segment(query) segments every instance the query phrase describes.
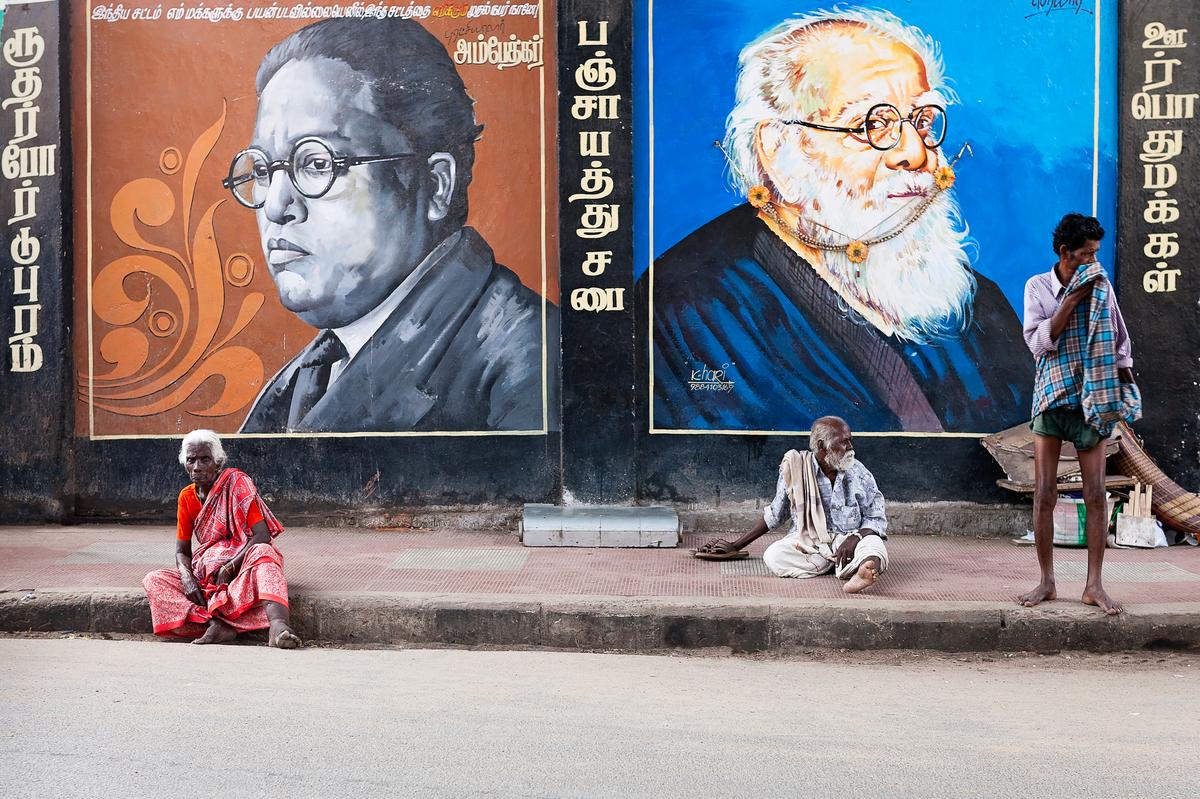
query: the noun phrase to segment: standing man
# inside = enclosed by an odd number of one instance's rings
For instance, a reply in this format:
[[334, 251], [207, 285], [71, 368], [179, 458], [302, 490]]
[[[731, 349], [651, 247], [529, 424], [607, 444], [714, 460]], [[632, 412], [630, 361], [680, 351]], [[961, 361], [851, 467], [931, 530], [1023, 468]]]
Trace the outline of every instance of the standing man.
[[224, 185], [241, 205], [255, 210], [264, 254], [282, 305], [320, 332], [314, 340], [266, 384], [239, 432], [536, 431], [556, 425], [553, 375], [557, 373], [557, 310], [498, 262], [483, 237], [466, 223], [476, 141], [484, 129], [476, 122], [473, 101], [442, 43], [413, 20], [330, 19], [304, 27], [271, 48], [257, 72], [258, 109], [252, 144], [235, 157]]
[[1021, 604], [1028, 607], [1057, 598], [1053, 566], [1053, 512], [1057, 499], [1057, 467], [1063, 441], [1070, 441], [1077, 451], [1084, 485], [1088, 569], [1082, 602], [1100, 607], [1109, 615], [1121, 613], [1122, 605], [1108, 596], [1100, 581], [1107, 531], [1104, 440], [1119, 420], [1132, 421], [1140, 416], [1140, 398], [1133, 378], [1130, 340], [1112, 287], [1096, 257], [1104, 231], [1097, 219], [1070, 212], [1061, 219], [1053, 234], [1053, 247], [1059, 259], [1051, 271], [1033, 276], [1026, 284], [1024, 295], [1024, 338], [1037, 363], [1031, 428], [1035, 434], [1035, 466], [1036, 480], [1033, 521], [1041, 581], [1035, 589], [1018, 597]]

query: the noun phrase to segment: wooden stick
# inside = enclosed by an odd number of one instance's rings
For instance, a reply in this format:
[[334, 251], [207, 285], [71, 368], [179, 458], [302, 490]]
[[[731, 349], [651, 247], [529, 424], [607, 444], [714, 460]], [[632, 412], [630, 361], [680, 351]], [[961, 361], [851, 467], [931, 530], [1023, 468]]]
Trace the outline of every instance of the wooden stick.
[[1153, 517], [1152, 506], [1153, 488], [1155, 487], [1151, 484], [1146, 487], [1145, 508], [1145, 515], [1148, 517]]
[[1131, 502], [1130, 515], [1135, 517], [1140, 515], [1140, 498], [1141, 482], [1136, 482], [1130, 493]]

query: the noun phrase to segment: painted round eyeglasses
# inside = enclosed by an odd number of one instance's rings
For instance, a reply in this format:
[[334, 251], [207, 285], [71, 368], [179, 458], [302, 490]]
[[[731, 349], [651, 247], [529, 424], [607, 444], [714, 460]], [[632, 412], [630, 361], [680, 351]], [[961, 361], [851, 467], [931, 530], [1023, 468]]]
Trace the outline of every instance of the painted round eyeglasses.
[[306, 137], [296, 141], [289, 158], [272, 161], [261, 149], [252, 147], [238, 153], [232, 160], [228, 176], [222, 181], [222, 186], [230, 191], [240, 204], [251, 209], [258, 209], [264, 206], [271, 180], [275, 172], [281, 170], [286, 172], [293, 186], [301, 196], [311, 199], [319, 199], [330, 191], [339, 177], [345, 175], [350, 168], [364, 164], [388, 162], [416, 156], [415, 152], [386, 155], [356, 156], [338, 155], [330, 144], [317, 137]]
[[878, 150], [885, 151], [893, 148], [901, 141], [903, 124], [907, 122], [913, 127], [927, 147], [937, 147], [944, 141], [947, 130], [947, 117], [945, 109], [935, 104], [916, 106], [908, 116], [904, 116], [894, 105], [884, 103], [871, 106], [860, 126], [846, 127], [826, 125], [795, 119], [780, 120], [786, 125], [799, 125], [813, 129], [848, 134]]

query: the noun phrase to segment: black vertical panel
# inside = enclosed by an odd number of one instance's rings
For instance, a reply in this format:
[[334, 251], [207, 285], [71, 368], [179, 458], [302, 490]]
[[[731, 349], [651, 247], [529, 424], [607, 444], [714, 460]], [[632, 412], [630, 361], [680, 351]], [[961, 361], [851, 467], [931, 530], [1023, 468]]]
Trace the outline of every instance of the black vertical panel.
[[64, 192], [69, 160], [61, 125], [67, 114], [61, 82], [66, 51], [64, 9], [57, 1], [33, 4], [11, 4], [5, 9], [0, 40], [0, 97], [6, 107], [0, 109], [0, 282], [0, 452], [0, 517], [9, 520], [62, 519], [70, 512], [64, 503], [69, 477], [67, 441], [71, 433], [67, 402], [73, 380], [69, 339], [71, 279], [63, 208], [70, 208]]
[[[1143, 395], [1145, 418], [1134, 426], [1161, 467], [1185, 488], [1195, 490], [1200, 482], [1200, 274], [1200, 96], [1200, 5], [1193, 0], [1147, 0], [1120, 4], [1120, 73], [1119, 300], [1132, 340], [1135, 373]], [[1178, 135], [1181, 149], [1172, 155], [1171, 141]]]
[[[570, 0], [559, 4], [559, 74], [560, 222], [563, 404], [563, 485], [567, 498], [590, 503], [627, 503], [633, 499], [635, 486], [634, 367], [634, 329], [632, 283], [632, 0]], [[586, 171], [597, 163], [613, 178], [612, 194], [594, 203], [619, 205], [619, 228], [601, 238], [584, 238], [578, 234], [589, 199], [570, 199], [580, 192]], [[579, 96], [618, 96], [615, 119], [579, 119], [571, 113]], [[592, 91], [580, 86], [577, 70], [598, 64], [597, 58], [611, 59], [616, 81], [611, 87]], [[608, 133], [609, 151], [605, 156], [582, 156], [580, 132]], [[586, 275], [583, 266], [591, 251], [611, 251], [613, 256], [601, 275]], [[600, 36], [602, 22], [607, 22], [607, 43], [580, 45], [582, 21], [587, 39], [594, 42]], [[609, 309], [594, 310], [607, 302]]]

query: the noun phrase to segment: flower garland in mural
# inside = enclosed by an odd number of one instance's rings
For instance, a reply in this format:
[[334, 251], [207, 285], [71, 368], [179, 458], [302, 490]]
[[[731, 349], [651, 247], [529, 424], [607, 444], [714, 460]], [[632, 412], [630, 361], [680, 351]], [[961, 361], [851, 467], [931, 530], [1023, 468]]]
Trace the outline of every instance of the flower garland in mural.
[[[220, 378], [224, 384], [216, 401], [199, 408], [183, 407], [188, 414], [206, 417], [226, 416], [247, 406], [263, 385], [264, 365], [259, 355], [249, 348], [229, 343], [249, 325], [266, 300], [262, 292], [247, 292], [234, 313], [228, 287], [245, 288], [253, 280], [255, 263], [249, 255], [237, 251], [222, 261], [215, 234], [214, 215], [225, 199], [214, 202], [195, 218], [193, 204], [200, 171], [220, 136], [227, 116], [224, 106], [219, 119], [195, 140], [185, 158], [177, 147], [166, 147], [159, 156], [159, 171], [168, 178], [182, 172], [181, 203], [167, 182], [156, 177], [132, 179], [116, 192], [110, 206], [110, 223], [119, 240], [138, 253], [120, 256], [99, 269], [91, 286], [91, 314], [111, 328], [99, 340], [98, 355], [112, 368], [79, 374], [80, 392], [98, 408], [121, 416], [146, 417], [180, 408], [211, 378]], [[151, 230], [163, 233], [173, 230], [181, 236], [176, 247], [150, 240]], [[181, 211], [181, 227], [167, 228], [176, 218], [177, 205]], [[170, 340], [170, 346], [151, 347], [154, 339]]]
[[[767, 215], [778, 225], [799, 241], [814, 249], [831, 252], [841, 252], [855, 267], [855, 278], [861, 278], [861, 267], [868, 259], [872, 246], [888, 241], [899, 235], [921, 216], [933, 203], [939, 194], [953, 187], [956, 180], [955, 166], [964, 154], [974, 154], [967, 141], [949, 163], [940, 167], [933, 173], [934, 190], [922, 197], [916, 198], [913, 202], [919, 202], [909, 215], [889, 230], [871, 237], [867, 236], [902, 211], [909, 210], [912, 203], [902, 206], [869, 230], [856, 236], [848, 235], [823, 224], [818, 225], [843, 240], [831, 242], [809, 235], [798, 227], [787, 222], [780, 217], [774, 203], [771, 191], [765, 184], [754, 184], [747, 190], [747, 200], [752, 207]], [[714, 141], [714, 146], [722, 152], [730, 168], [745, 183], [749, 182], [739, 169], [721, 141]]]

